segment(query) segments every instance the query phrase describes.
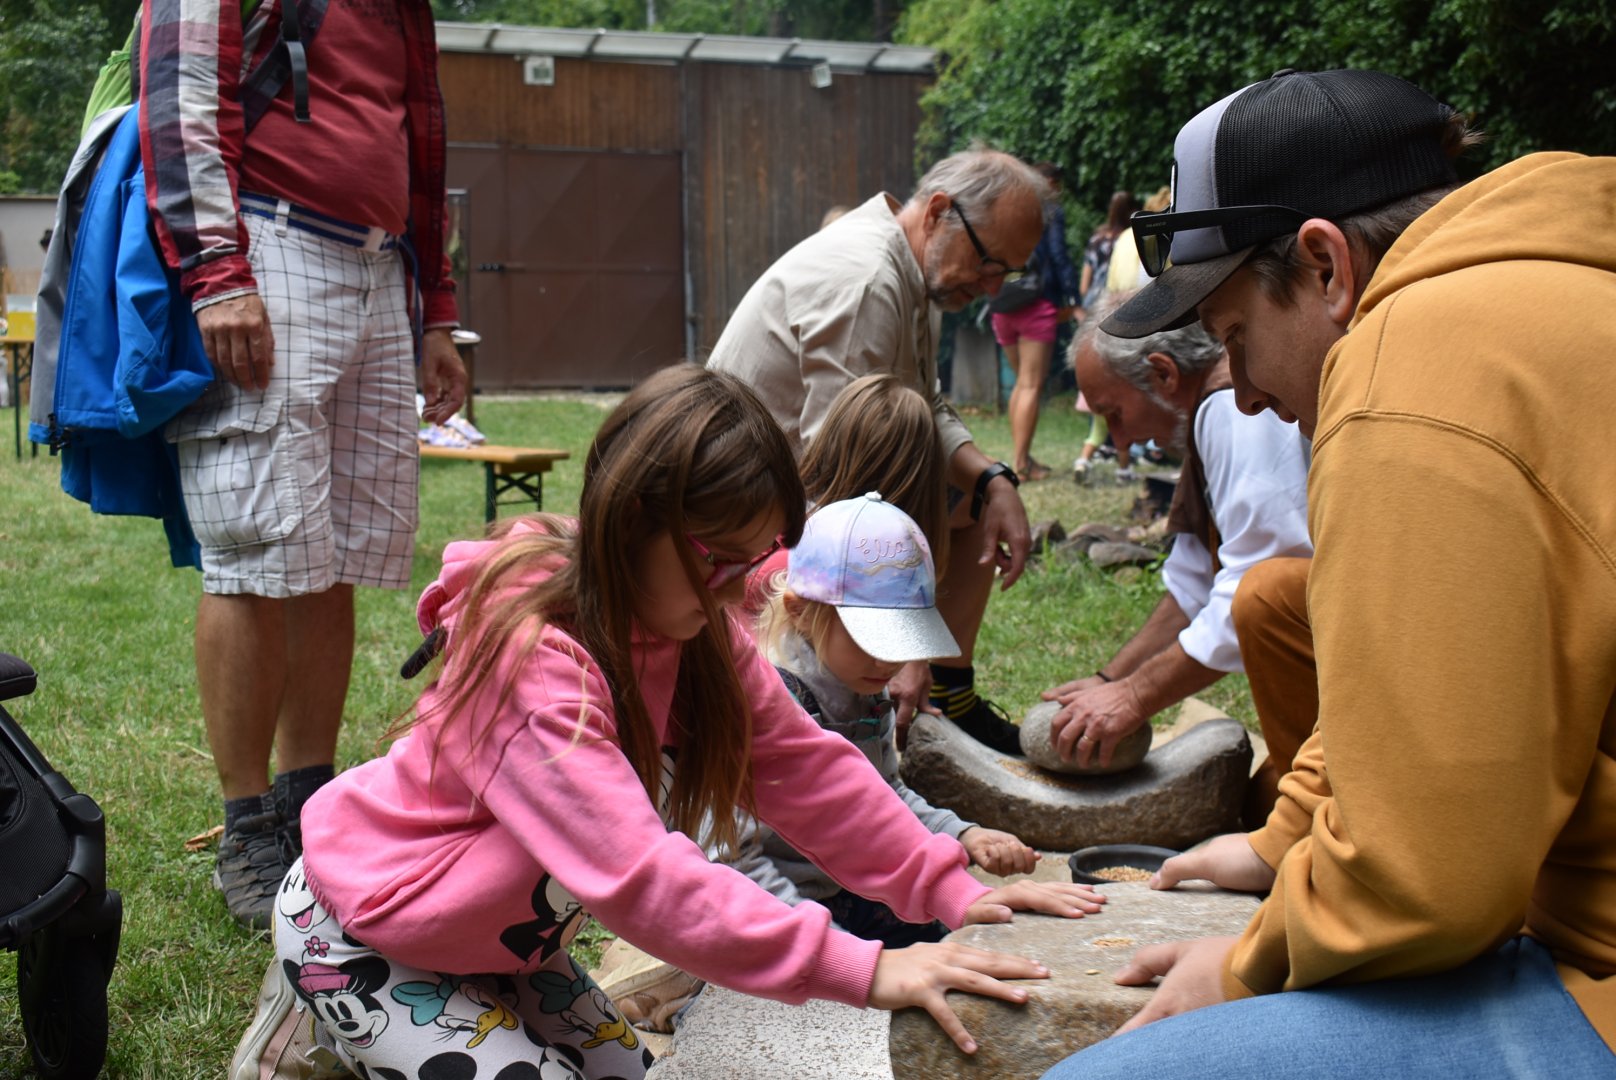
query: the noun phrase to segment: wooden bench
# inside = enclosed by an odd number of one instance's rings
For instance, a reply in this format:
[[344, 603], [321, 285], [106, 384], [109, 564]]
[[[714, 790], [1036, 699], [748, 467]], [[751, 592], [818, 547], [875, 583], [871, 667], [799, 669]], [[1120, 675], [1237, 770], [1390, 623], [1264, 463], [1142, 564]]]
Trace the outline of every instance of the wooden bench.
[[496, 519], [499, 496], [507, 492], [515, 491], [532, 500], [536, 509], [542, 510], [543, 474], [551, 470], [555, 462], [570, 458], [570, 452], [561, 450], [524, 448], [488, 444], [466, 447], [441, 447], [422, 444], [420, 448], [420, 457], [482, 462], [485, 470], [485, 521], [491, 523]]

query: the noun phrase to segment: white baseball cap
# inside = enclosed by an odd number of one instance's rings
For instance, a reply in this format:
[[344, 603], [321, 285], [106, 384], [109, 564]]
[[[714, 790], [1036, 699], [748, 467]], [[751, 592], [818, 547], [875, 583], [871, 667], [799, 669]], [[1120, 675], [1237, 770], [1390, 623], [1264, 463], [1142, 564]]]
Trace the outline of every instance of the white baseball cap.
[[958, 656], [961, 651], [935, 606], [935, 571], [929, 545], [922, 531], [908, 515], [874, 493], [825, 505], [808, 517], [800, 542], [789, 552], [787, 587], [798, 597], [835, 606], [850, 636], [866, 653], [878, 660], [900, 662]]

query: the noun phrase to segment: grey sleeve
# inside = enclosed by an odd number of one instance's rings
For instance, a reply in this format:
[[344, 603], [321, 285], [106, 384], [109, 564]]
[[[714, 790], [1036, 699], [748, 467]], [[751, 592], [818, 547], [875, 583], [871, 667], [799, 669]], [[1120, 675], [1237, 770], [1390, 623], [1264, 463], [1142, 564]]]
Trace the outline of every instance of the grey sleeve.
[[959, 447], [973, 440], [973, 436], [960, 418], [952, 405], [937, 391], [933, 397], [934, 412], [938, 428], [939, 439], [942, 447], [945, 467]]
[[975, 823], [966, 821], [953, 811], [947, 809], [934, 807], [921, 796], [899, 781], [893, 780], [892, 787], [929, 831], [936, 834], [945, 834], [957, 839], [966, 830], [973, 827]]
[[763, 840], [769, 829], [748, 815], [738, 815], [737, 853], [735, 857], [723, 861], [753, 881], [772, 895], [786, 903], [794, 906], [806, 901], [793, 880], [784, 874], [777, 863], [763, 851]]

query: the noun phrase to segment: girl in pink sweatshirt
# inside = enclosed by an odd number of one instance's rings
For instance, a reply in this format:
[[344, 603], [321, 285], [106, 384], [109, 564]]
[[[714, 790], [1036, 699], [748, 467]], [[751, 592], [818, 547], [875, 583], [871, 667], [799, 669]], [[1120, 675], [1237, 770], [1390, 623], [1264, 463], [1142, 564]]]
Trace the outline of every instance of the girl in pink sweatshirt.
[[646, 379], [606, 420], [589, 451], [578, 519], [521, 518], [490, 540], [449, 545], [442, 574], [419, 601], [421, 629], [443, 641], [443, 666], [387, 755], [345, 772], [309, 801], [303, 815], [304, 854], [284, 881], [273, 922], [278, 965], [317, 1019], [316, 1034], [362, 1078], [640, 1077], [651, 1059], [632, 1029], [566, 951], [588, 915], [644, 950], [716, 984], [792, 1003], [815, 997], [883, 1008], [925, 1006], [967, 1053], [976, 1047], [942, 997], [951, 988], [1024, 1002], [1027, 991], [996, 980], [1047, 976], [1037, 962], [943, 943], [892, 950], [834, 929], [821, 905], [788, 906], [702, 851], [701, 822], [716, 821], [714, 843], [733, 846], [735, 807], [746, 809], [847, 886], [914, 922], [1002, 921], [1016, 908], [1075, 917], [1098, 910], [1096, 895], [1081, 886], [1020, 883], [992, 891], [969, 875], [959, 843], [927, 831], [856, 748], [808, 719], [726, 608], [740, 599], [747, 568], [802, 534], [805, 503], [794, 460], [779, 427], [738, 380], [683, 364]]

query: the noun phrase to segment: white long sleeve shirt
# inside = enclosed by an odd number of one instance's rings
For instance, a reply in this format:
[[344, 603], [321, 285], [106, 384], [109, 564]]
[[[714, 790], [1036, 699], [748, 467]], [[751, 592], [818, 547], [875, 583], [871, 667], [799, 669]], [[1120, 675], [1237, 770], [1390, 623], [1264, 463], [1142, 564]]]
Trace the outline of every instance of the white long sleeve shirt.
[[1244, 671], [1230, 610], [1234, 593], [1246, 569], [1267, 558], [1312, 555], [1308, 530], [1306, 491], [1309, 449], [1299, 430], [1268, 412], [1252, 418], [1239, 411], [1233, 391], [1220, 391], [1206, 397], [1195, 414], [1195, 440], [1207, 481], [1207, 499], [1219, 535], [1218, 568], [1214, 573], [1212, 557], [1198, 536], [1178, 534], [1162, 572], [1164, 584], [1191, 622], [1178, 637], [1181, 646], [1192, 659], [1211, 669], [1226, 672]]

